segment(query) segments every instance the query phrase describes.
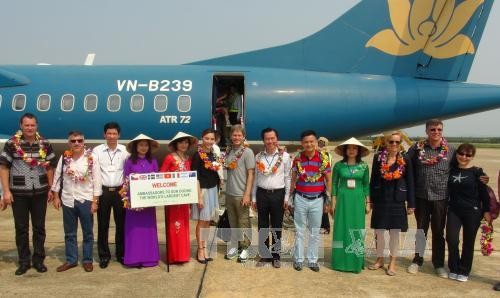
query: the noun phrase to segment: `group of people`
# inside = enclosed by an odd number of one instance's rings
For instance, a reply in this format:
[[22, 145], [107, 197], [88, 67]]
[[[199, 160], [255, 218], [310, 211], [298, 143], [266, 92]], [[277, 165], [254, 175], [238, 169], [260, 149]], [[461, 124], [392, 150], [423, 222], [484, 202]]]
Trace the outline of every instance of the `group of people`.
[[[332, 154], [318, 144], [318, 137], [313, 130], [305, 130], [300, 136], [303, 150], [293, 157], [279, 143], [279, 132], [273, 128], [263, 129], [261, 135], [265, 149], [255, 155], [245, 143], [245, 129], [240, 125], [232, 125], [230, 133], [230, 144], [222, 154], [216, 143], [216, 131], [208, 128], [201, 133], [201, 144], [196, 137], [180, 132], [169, 143], [169, 151], [160, 168], [153, 154], [159, 147], [158, 142], [142, 133], [125, 146], [118, 144], [121, 129], [117, 123], [107, 123], [104, 127], [105, 143], [91, 150], [86, 148], [83, 132], [71, 131], [68, 136], [68, 148], [58, 161], [49, 142], [38, 134], [36, 116], [26, 113], [20, 120], [20, 131], [9, 140], [0, 156], [0, 174], [3, 191], [1, 208], [11, 204], [14, 216], [19, 263], [15, 275], [22, 275], [32, 266], [39, 272], [48, 271], [44, 264], [45, 216], [48, 201], [57, 209], [63, 208], [66, 261], [56, 271], [65, 271], [78, 265], [76, 233], [79, 218], [83, 233], [83, 253], [82, 264], [85, 271], [93, 271], [93, 213], [97, 212], [99, 267], [106, 268], [111, 258], [108, 242], [109, 219], [112, 209], [116, 227], [116, 261], [131, 267], [156, 266], [160, 260], [155, 208], [130, 208], [133, 197], [128, 194], [128, 175], [136, 173], [196, 171], [198, 182], [198, 204], [165, 206], [165, 220], [167, 239], [167, 263], [187, 263], [190, 257], [189, 218], [196, 220], [197, 262], [204, 264], [212, 260], [202, 232], [219, 216], [218, 189], [226, 182], [225, 205], [232, 233], [224, 258], [244, 263], [250, 256], [251, 235], [250, 208], [256, 210], [258, 217], [258, 267], [270, 262], [274, 268], [281, 268], [282, 223], [285, 211], [291, 211], [296, 231], [293, 255], [293, 268], [299, 272], [306, 266], [315, 272], [319, 271], [318, 256], [321, 225], [326, 212], [334, 216], [331, 267], [335, 270], [358, 273], [365, 267], [365, 215], [371, 212], [371, 228], [375, 229], [377, 258], [367, 269], [376, 270], [384, 267], [385, 234], [389, 231], [390, 260], [385, 271], [387, 275], [395, 276], [400, 234], [408, 230], [408, 215], [415, 213], [417, 229], [415, 256], [407, 272], [416, 274], [422, 265], [429, 224], [432, 230], [432, 261], [438, 276], [466, 282], [471, 271], [474, 242], [482, 218], [491, 223], [486, 185], [488, 178], [480, 169], [471, 164], [476, 149], [470, 144], [462, 144], [455, 150], [443, 136], [443, 123], [435, 118], [426, 123], [427, 138], [412, 145], [407, 153], [403, 150], [401, 131], [386, 133], [384, 146], [374, 155], [370, 177], [368, 164], [361, 159], [370, 153], [369, 149], [353, 137], [336, 147], [334, 152], [342, 158], [332, 166]], [[28, 240], [29, 214], [32, 218], [34, 252], [31, 257]], [[448, 263], [449, 273], [444, 268], [445, 240], [449, 251]], [[459, 252], [459, 232], [463, 229], [463, 251]], [[227, 178], [223, 178], [223, 167], [227, 172]]]

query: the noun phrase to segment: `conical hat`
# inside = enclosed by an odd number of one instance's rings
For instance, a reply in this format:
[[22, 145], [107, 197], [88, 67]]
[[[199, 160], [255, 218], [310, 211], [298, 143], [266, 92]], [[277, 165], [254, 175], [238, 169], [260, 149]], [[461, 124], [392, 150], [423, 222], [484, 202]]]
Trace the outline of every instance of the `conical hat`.
[[169, 145], [168, 145], [171, 151], [175, 150], [172, 145], [177, 140], [185, 138], [188, 138], [189, 140], [190, 145], [189, 146], [190, 148], [198, 144], [198, 142], [197, 138], [191, 135], [187, 134], [183, 132], [178, 132], [170, 141]]
[[334, 150], [337, 155], [343, 156], [344, 152], [344, 146], [350, 145], [354, 145], [358, 146], [359, 149], [362, 157], [369, 155], [369, 149], [359, 141], [356, 138], [352, 137], [336, 147]]
[[142, 140], [148, 140], [150, 144], [152, 153], [153, 152], [156, 151], [159, 147], [159, 143], [155, 140], [148, 136], [144, 134], [139, 134], [139, 135], [129, 142], [126, 147], [128, 152], [131, 153], [132, 149], [132, 146], [134, 142]]

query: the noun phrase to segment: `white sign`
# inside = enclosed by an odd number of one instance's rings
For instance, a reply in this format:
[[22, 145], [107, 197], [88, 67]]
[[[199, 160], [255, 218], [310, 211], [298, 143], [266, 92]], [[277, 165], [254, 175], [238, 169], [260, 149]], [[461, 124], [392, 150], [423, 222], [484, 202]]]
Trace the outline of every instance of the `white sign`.
[[152, 173], [136, 174], [131, 174], [129, 178], [130, 184], [130, 192], [131, 208], [138, 208], [169, 205], [189, 204], [198, 203], [197, 176], [196, 171], [186, 171], [184, 172]]

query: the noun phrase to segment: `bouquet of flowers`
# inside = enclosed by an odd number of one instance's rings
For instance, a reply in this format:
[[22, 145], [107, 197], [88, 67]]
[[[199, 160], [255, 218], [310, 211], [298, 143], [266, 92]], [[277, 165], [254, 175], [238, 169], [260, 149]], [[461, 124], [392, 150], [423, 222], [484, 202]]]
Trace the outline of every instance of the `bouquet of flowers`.
[[483, 220], [481, 224], [481, 237], [480, 239], [481, 251], [484, 256], [490, 256], [494, 248], [492, 243], [493, 239], [493, 226], [487, 222]]

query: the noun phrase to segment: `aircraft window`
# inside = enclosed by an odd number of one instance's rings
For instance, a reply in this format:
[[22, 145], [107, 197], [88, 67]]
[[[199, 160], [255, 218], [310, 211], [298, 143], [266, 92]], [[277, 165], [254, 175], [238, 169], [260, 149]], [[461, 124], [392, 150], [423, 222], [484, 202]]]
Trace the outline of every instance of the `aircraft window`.
[[84, 110], [88, 112], [92, 112], [96, 111], [97, 107], [97, 103], [98, 99], [97, 95], [93, 94], [88, 94], [90, 95], [86, 95], [84, 99]]
[[15, 94], [13, 98], [12, 107], [14, 111], [22, 111], [25, 109], [26, 103], [26, 95], [22, 94]]
[[107, 107], [108, 111], [112, 112], [116, 112], [120, 110], [121, 103], [121, 99], [120, 95], [114, 94], [113, 94], [108, 97]]
[[130, 107], [133, 112], [140, 112], [143, 110], [144, 106], [144, 96], [139, 94], [136, 94], [131, 97]]
[[1, 94], [0, 97], [0, 107], [1, 109], [2, 98]]
[[191, 97], [188, 95], [180, 95], [178, 98], [177, 105], [178, 111], [181, 112], [189, 112], [191, 108]]
[[67, 112], [72, 111], [74, 107], [75, 99], [74, 95], [70, 94], [66, 94], [62, 96], [61, 101], [61, 110]]
[[48, 111], [50, 108], [51, 98], [49, 94], [42, 94], [38, 96], [37, 103], [37, 109], [40, 111]]
[[156, 95], [154, 99], [154, 110], [158, 112], [163, 112], [167, 110], [168, 103], [168, 99], [166, 95], [160, 94], [161, 95]]

